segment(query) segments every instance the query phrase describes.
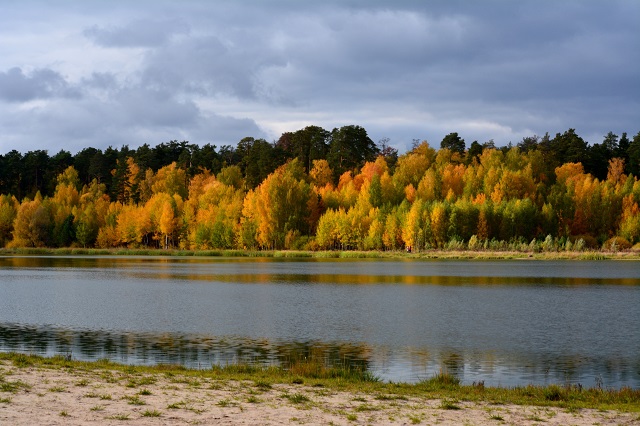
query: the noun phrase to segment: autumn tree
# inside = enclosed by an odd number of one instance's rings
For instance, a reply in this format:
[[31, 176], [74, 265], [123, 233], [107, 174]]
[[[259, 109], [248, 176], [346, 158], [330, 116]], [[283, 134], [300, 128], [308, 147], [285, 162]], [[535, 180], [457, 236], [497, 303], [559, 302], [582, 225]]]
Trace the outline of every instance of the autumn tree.
[[294, 159], [279, 168], [260, 184], [251, 197], [255, 197], [255, 202], [245, 204], [242, 214], [257, 225], [256, 240], [259, 245], [265, 248], [283, 248], [285, 237], [289, 231], [297, 231], [303, 234], [308, 234], [308, 225], [306, 221], [307, 213], [307, 205], [310, 195], [310, 186], [304, 179], [303, 169], [298, 160]]
[[409, 152], [399, 157], [393, 177], [394, 180], [399, 187], [404, 188], [411, 183], [416, 189], [424, 174], [435, 161], [436, 151], [430, 147], [427, 141], [423, 141]]
[[19, 206], [17, 199], [15, 197], [7, 195], [0, 195], [0, 247], [3, 247], [11, 240], [14, 226], [14, 221], [16, 217]]
[[323, 187], [327, 185], [332, 183], [333, 179], [333, 173], [326, 159], [320, 159], [318, 160], [313, 160], [313, 166], [310, 171], [309, 174], [312, 183], [319, 187]]
[[427, 247], [430, 227], [430, 217], [427, 203], [421, 200], [417, 200], [412, 205], [407, 215], [402, 231], [402, 238], [406, 247], [410, 248], [414, 251], [418, 251]]
[[217, 180], [226, 185], [231, 186], [237, 189], [240, 189], [244, 187], [244, 181], [240, 167], [236, 165], [232, 165], [223, 168], [216, 176]]
[[151, 187], [154, 194], [165, 193], [171, 196], [175, 194], [179, 195], [183, 199], [187, 197], [187, 178], [185, 170], [178, 167], [176, 163], [174, 162], [159, 169], [154, 178]]
[[640, 239], [640, 208], [632, 193], [624, 197], [622, 205], [622, 212], [619, 229], [619, 234], [628, 240], [629, 242], [634, 243]]
[[38, 191], [34, 200], [25, 199], [18, 209], [14, 223], [13, 239], [9, 245], [13, 247], [41, 247], [50, 245], [51, 241], [51, 233], [53, 226], [53, 222], [50, 207], [50, 203], [44, 200]]
[[429, 218], [430, 224], [430, 243], [433, 247], [442, 248], [447, 241], [448, 219], [448, 212], [447, 205], [442, 202], [436, 202], [431, 205], [431, 209]]

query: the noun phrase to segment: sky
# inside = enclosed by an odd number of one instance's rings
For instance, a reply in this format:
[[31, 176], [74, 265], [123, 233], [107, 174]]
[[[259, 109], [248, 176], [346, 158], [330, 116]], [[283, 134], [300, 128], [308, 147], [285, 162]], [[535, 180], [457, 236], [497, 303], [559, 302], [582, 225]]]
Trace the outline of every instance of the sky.
[[520, 142], [523, 137], [563, 132], [572, 128], [589, 143], [600, 143], [607, 132], [637, 134], [640, 129], [640, 0], [465, 0], [376, 0], [324, 1], [264, 0], [222, 1], [202, 0], [70, 1], [2, 0], [0, 6], [0, 153], [46, 149], [51, 156], [62, 149], [75, 153], [87, 147], [107, 148], [187, 140], [195, 144], [233, 145], [246, 136], [274, 141], [285, 131], [294, 131], [313, 124], [328, 129], [352, 124], [364, 127], [375, 143], [385, 138], [402, 153], [409, 149], [414, 139], [426, 140], [437, 149], [446, 133], [457, 132], [467, 143], [493, 140], [497, 146]]

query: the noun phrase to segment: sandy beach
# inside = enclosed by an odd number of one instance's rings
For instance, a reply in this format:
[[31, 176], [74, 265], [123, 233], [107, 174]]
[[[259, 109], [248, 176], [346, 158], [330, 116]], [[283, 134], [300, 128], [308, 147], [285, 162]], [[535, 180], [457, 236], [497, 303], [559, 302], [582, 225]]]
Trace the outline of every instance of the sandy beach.
[[7, 361], [0, 361], [0, 425], [7, 425], [188, 425], [192, 424], [213, 425], [362, 425], [488, 425], [505, 424], [528, 425], [625, 425], [640, 424], [640, 414], [611, 411], [585, 410], [569, 410], [561, 408], [508, 405], [492, 405], [485, 402], [466, 402], [397, 395], [370, 394], [338, 391], [310, 384], [274, 384], [258, 381], [221, 380], [176, 374], [128, 374], [120, 370], [52, 369], [32, 366], [19, 368]]

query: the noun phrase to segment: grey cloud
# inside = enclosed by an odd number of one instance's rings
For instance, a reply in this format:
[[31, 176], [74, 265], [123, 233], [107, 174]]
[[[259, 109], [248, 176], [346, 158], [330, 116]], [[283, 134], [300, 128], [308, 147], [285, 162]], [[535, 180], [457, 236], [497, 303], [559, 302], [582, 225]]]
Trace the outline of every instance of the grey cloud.
[[[427, 138], [435, 147], [446, 133], [457, 131], [468, 141], [494, 139], [498, 145], [518, 141], [523, 135], [561, 132], [571, 127], [585, 135], [604, 135], [607, 131], [636, 133], [640, 109], [640, 37], [637, 24], [640, 3], [634, 0], [614, 0], [600, 2], [540, 0], [470, 2], [465, 0], [396, 1], [360, 0], [315, 2], [279, 1], [145, 1], [114, 8], [86, 3], [82, 8], [82, 18], [71, 22], [51, 8], [56, 26], [77, 28], [87, 22], [97, 23], [83, 33], [94, 45], [95, 66], [77, 73], [75, 86], [52, 69], [73, 62], [72, 56], [35, 65], [15, 54], [0, 69], [24, 63], [50, 71], [49, 75], [16, 71], [0, 72], [0, 99], [11, 102], [34, 99], [49, 99], [32, 116], [27, 132], [44, 132], [45, 115], [50, 132], [114, 144], [118, 141], [155, 143], [174, 138], [233, 144], [244, 136], [276, 137], [286, 123], [311, 123], [330, 128], [346, 124], [362, 124], [375, 141], [387, 136], [401, 150], [409, 147], [413, 138]], [[60, 117], [49, 110], [60, 107], [81, 119]], [[68, 98], [73, 91], [82, 91], [81, 99]], [[0, 115], [0, 124], [5, 130], [8, 119]], [[50, 47], [67, 54], [72, 48]], [[86, 43], [74, 47], [78, 56]]]
[[120, 92], [115, 99], [117, 107], [124, 121], [130, 126], [137, 126], [178, 127], [185, 127], [193, 125], [200, 112], [196, 105], [191, 100], [179, 101], [166, 92], [149, 90], [138, 88], [129, 88]]
[[97, 72], [93, 72], [91, 77], [83, 79], [83, 85], [87, 87], [93, 88], [104, 89], [113, 89], [117, 87], [117, 81], [115, 76], [113, 73]]
[[103, 149], [109, 146], [120, 147], [124, 145], [135, 147], [145, 143], [154, 144], [175, 139], [190, 141], [197, 144], [213, 143], [219, 146], [236, 143], [246, 136], [265, 137], [267, 136], [251, 118], [237, 118], [201, 111], [190, 103], [166, 99], [159, 95], [139, 93], [135, 91], [131, 95], [118, 94], [107, 101], [86, 97], [81, 100], [52, 99], [53, 104], [46, 108], [14, 110], [0, 103], [0, 120], [3, 130], [3, 136], [0, 140], [0, 154], [15, 149], [25, 152], [36, 149], [58, 150], [62, 148], [74, 153], [89, 146]]
[[197, 124], [190, 133], [191, 139], [203, 144], [208, 142], [220, 146], [227, 144], [234, 145], [246, 136], [251, 136], [257, 138], [266, 138], [267, 134], [261, 129], [253, 119], [247, 118], [237, 118], [215, 114], [203, 114], [198, 120]]
[[43, 99], [55, 97], [80, 97], [79, 91], [70, 86], [64, 78], [58, 73], [50, 69], [38, 69], [33, 71], [28, 75], [24, 74], [21, 68], [15, 67], [5, 72], [0, 72], [0, 99], [12, 102], [24, 102], [36, 99]]
[[174, 20], [156, 21], [143, 19], [132, 21], [125, 25], [119, 26], [101, 27], [96, 25], [84, 30], [83, 33], [86, 37], [94, 41], [97, 45], [105, 47], [157, 47], [167, 43], [173, 36], [181, 34], [186, 34], [190, 31], [187, 24], [180, 20]]
[[143, 84], [153, 87], [180, 90], [190, 93], [214, 95], [219, 94], [231, 95], [244, 99], [253, 99], [273, 96], [256, 77], [262, 69], [273, 66], [284, 66], [286, 62], [282, 56], [265, 45], [264, 40], [254, 33], [249, 39], [235, 40], [225, 40], [211, 35], [188, 38], [149, 53], [144, 63], [144, 68], [142, 76]]

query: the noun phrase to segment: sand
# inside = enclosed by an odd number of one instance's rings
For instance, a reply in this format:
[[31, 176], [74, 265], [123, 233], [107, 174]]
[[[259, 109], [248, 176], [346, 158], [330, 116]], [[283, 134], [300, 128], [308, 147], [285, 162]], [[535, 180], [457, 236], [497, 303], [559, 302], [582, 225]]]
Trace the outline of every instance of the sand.
[[497, 425], [506, 424], [531, 425], [640, 425], [640, 416], [636, 413], [623, 413], [612, 411], [580, 410], [574, 411], [558, 408], [538, 407], [450, 401], [392, 395], [377, 395], [342, 392], [306, 384], [280, 385], [249, 381], [245, 382], [197, 378], [177, 375], [128, 375], [121, 371], [96, 370], [92, 371], [41, 368], [35, 367], [17, 368], [7, 361], [0, 362], [0, 384], [20, 384], [14, 392], [0, 391], [0, 425], [229, 425], [412, 425]]

